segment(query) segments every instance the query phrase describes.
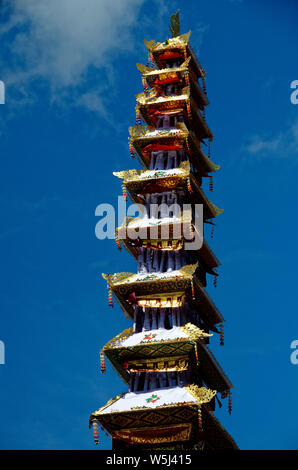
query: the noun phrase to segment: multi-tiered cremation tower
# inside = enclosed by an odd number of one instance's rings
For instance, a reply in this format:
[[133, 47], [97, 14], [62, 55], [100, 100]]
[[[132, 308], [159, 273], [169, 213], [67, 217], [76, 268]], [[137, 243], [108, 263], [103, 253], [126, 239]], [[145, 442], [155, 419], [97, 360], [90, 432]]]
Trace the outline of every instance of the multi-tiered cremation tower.
[[209, 103], [206, 93], [205, 72], [198, 61], [189, 43], [190, 33], [180, 35], [179, 18], [178, 14], [171, 16], [172, 37], [163, 43], [145, 42], [149, 52], [149, 65], [136, 65], [142, 75], [144, 92], [138, 95], [136, 108], [137, 124], [129, 129], [130, 135], [129, 145], [132, 156], [138, 156], [145, 169], [119, 172], [114, 174], [123, 180], [123, 192], [126, 199], [127, 191], [133, 201], [144, 206], [143, 217], [136, 218], [128, 217], [115, 233], [118, 247], [124, 246], [137, 260], [138, 273], [120, 273], [103, 275], [108, 285], [110, 306], [115, 297], [126, 315], [133, 321], [133, 328], [126, 330], [104, 346], [101, 353], [101, 369], [105, 372], [104, 357], [105, 355], [129, 387], [129, 392], [117, 396], [91, 415], [90, 424], [94, 430], [95, 443], [99, 443], [99, 426], [112, 436], [114, 449], [216, 449], [237, 448], [236, 444], [213, 414], [216, 404], [222, 405], [217, 395], [228, 400], [228, 407], [231, 412], [231, 384], [207, 346], [213, 333], [218, 333], [223, 345], [223, 318], [206, 291], [207, 273], [217, 279], [219, 262], [203, 237], [204, 223], [210, 223], [213, 230], [215, 217], [222, 211], [207, 199], [201, 187], [208, 177], [209, 190], [213, 190], [212, 173], [220, 168], [210, 160], [210, 143], [213, 137], [205, 118], [205, 108]]

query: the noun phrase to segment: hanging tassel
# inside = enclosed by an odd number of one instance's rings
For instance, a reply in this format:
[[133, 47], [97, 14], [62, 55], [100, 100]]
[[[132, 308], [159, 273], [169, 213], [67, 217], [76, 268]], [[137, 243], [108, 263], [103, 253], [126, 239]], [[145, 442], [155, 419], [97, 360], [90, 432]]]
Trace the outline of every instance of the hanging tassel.
[[133, 145], [131, 141], [129, 141], [129, 151], [132, 158], [135, 158], [134, 150]]
[[99, 441], [99, 436], [97, 423], [95, 421], [93, 424], [93, 433], [95, 444], [98, 445]]
[[185, 85], [188, 86], [189, 84], [189, 74], [187, 71], [185, 74]]
[[209, 178], [210, 178], [209, 185], [209, 191], [212, 192], [213, 192], [214, 188], [213, 177], [213, 175], [210, 175]]
[[137, 125], [141, 125], [141, 119], [139, 107], [137, 105], [136, 110], [136, 123]]
[[223, 346], [224, 346], [224, 327], [222, 323], [220, 326], [220, 345]]
[[188, 178], [187, 181], [187, 188], [190, 193], [192, 192], [192, 188], [190, 180], [190, 178]]
[[153, 68], [154, 66], [154, 60], [153, 55], [150, 51], [149, 54], [148, 58], [149, 62], [149, 66]]
[[197, 347], [197, 343], [195, 341], [195, 357], [197, 365], [199, 365], [199, 360]]
[[219, 275], [215, 274], [213, 280], [213, 284], [216, 289], [217, 286], [217, 280], [218, 276]]
[[187, 111], [188, 119], [190, 120], [192, 119], [192, 115], [191, 110], [190, 102], [188, 99], [187, 104]]
[[199, 430], [202, 430], [203, 426], [202, 425], [202, 415], [201, 410], [198, 410], [198, 424]]
[[214, 225], [212, 225], [211, 232], [211, 239], [213, 239], [214, 235]]
[[100, 363], [101, 373], [106, 373], [105, 360], [104, 354], [101, 350], [100, 355]]
[[142, 77], [142, 83], [144, 91], [146, 94], [149, 92], [149, 89], [146, 78], [144, 77]]
[[122, 184], [122, 191], [124, 200], [127, 201], [127, 192], [126, 187], [124, 181]]
[[186, 147], [188, 151], [190, 150], [188, 138], [187, 136], [185, 140], [186, 142]]
[[206, 122], [206, 112], [205, 107], [202, 111], [202, 113], [203, 121]]
[[115, 237], [116, 244], [119, 250], [122, 251], [121, 243], [120, 242], [119, 238]]
[[113, 299], [112, 292], [109, 282], [108, 284], [108, 301], [109, 307], [112, 307], [113, 309]]
[[231, 390], [229, 390], [228, 395], [229, 395], [228, 402], [228, 411], [230, 415], [232, 411], [232, 395]]
[[195, 300], [195, 293], [194, 289], [193, 280], [191, 282], [191, 289], [192, 295], [192, 299]]
[[184, 60], [187, 60], [187, 52], [185, 47], [183, 51], [184, 56]]

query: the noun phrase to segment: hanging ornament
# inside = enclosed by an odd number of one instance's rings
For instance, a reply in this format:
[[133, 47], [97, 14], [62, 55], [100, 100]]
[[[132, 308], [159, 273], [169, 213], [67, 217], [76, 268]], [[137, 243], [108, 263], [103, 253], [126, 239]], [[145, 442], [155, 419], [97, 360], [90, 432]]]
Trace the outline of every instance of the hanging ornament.
[[190, 178], [188, 178], [187, 181], [187, 188], [190, 193], [192, 192], [192, 188], [190, 180]]
[[211, 238], [212, 240], [214, 236], [214, 232], [215, 228], [213, 227], [215, 227], [213, 223], [212, 225], [211, 232]]
[[108, 290], [108, 301], [109, 307], [112, 307], [113, 309], [113, 299], [111, 287], [109, 281], [108, 282], [108, 286], [107, 284]]
[[192, 118], [191, 107], [189, 99], [187, 102], [187, 111], [188, 119], [191, 120]]
[[190, 150], [188, 138], [187, 136], [185, 140], [186, 144], [186, 147], [188, 151]]
[[101, 350], [100, 355], [100, 363], [101, 373], [106, 373], [105, 360], [104, 354]]
[[187, 87], [189, 84], [189, 74], [187, 71], [185, 74], [185, 83]]
[[215, 274], [213, 280], [213, 284], [216, 289], [217, 286], [217, 280], [218, 276], [219, 275]]
[[184, 60], [187, 60], [187, 52], [185, 47], [183, 51], [184, 56]]
[[195, 341], [195, 357], [197, 365], [199, 364], [199, 360], [197, 347], [197, 343]]
[[202, 415], [201, 410], [202, 409], [198, 410], [198, 424], [199, 430], [202, 430]]
[[130, 139], [129, 144], [129, 151], [132, 158], [135, 158], [134, 150], [133, 145]]
[[141, 120], [140, 111], [138, 106], [136, 106], [136, 123], [137, 125], [141, 125]]
[[116, 244], [119, 250], [122, 251], [121, 243], [120, 242], [119, 238], [115, 237]]
[[149, 91], [149, 89], [146, 78], [143, 75], [142, 77], [142, 83], [144, 91], [147, 94]]
[[210, 178], [209, 183], [209, 191], [212, 192], [213, 192], [214, 188], [213, 175], [210, 175], [209, 178]]
[[195, 293], [194, 289], [193, 280], [191, 280], [191, 285], [192, 299], [195, 300]]
[[203, 108], [202, 113], [203, 120], [205, 123], [206, 119], [206, 112], [205, 108]]
[[95, 444], [98, 445], [99, 441], [99, 436], [97, 423], [95, 421], [93, 424], [93, 433]]
[[220, 345], [223, 346], [224, 344], [224, 327], [222, 323], [220, 326]]
[[228, 398], [228, 411], [230, 415], [232, 411], [232, 395], [231, 390], [229, 390], [228, 395], [229, 395]]
[[126, 202], [127, 199], [127, 192], [126, 187], [124, 181], [122, 184], [122, 189], [123, 197]]
[[149, 65], [150, 67], [154, 67], [154, 58], [152, 53], [150, 51], [148, 57]]

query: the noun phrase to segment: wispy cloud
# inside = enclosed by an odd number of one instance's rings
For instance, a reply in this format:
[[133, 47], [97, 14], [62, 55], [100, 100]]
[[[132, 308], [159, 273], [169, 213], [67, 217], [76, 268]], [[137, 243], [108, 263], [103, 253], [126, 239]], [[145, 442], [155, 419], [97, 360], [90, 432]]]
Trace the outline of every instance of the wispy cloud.
[[253, 156], [279, 158], [289, 158], [298, 153], [298, 120], [297, 120], [289, 126], [284, 132], [276, 134], [266, 135], [255, 135], [249, 138], [246, 143], [242, 147], [242, 151]]
[[[34, 89], [32, 85], [43, 83], [49, 88], [51, 100], [57, 101], [61, 96], [65, 97], [81, 95], [79, 100], [73, 100], [76, 104], [104, 114], [105, 110], [103, 99], [98, 96], [104, 96], [105, 88], [102, 84], [106, 82], [110, 71], [113, 54], [130, 50], [133, 44], [132, 33], [141, 7], [145, 0], [114, 0], [110, 2], [106, 0], [52, 0], [48, 2], [40, 2], [40, 0], [16, 0], [12, 2], [4, 0], [2, 13], [3, 17], [0, 29], [0, 39], [3, 46], [0, 64], [3, 78], [7, 86], [8, 94], [13, 92], [18, 101], [28, 105], [34, 103]], [[86, 92], [89, 75], [96, 72], [100, 89], [86, 94], [80, 92], [80, 86]]]

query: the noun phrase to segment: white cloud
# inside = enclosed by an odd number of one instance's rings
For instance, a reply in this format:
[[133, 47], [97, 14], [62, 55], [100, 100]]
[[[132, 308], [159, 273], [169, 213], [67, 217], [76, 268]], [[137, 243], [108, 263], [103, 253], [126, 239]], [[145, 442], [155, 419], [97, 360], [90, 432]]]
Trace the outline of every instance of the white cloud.
[[2, 37], [8, 32], [15, 33], [10, 49], [13, 56], [14, 70], [9, 77], [11, 81], [36, 77], [42, 77], [49, 81], [53, 88], [65, 86], [75, 86], [80, 83], [90, 66], [97, 67], [105, 67], [106, 62], [109, 62], [108, 54], [112, 49], [125, 50], [131, 48], [130, 35], [131, 29], [137, 18], [140, 7], [144, 0], [52, 0], [47, 2], [39, 0], [16, 0], [12, 3], [6, 0], [5, 5], [10, 14], [7, 23], [0, 28], [0, 33]]
[[250, 138], [248, 142], [242, 147], [242, 150], [252, 155], [259, 156], [271, 157], [276, 158], [282, 158], [289, 157], [298, 152], [298, 120], [292, 124], [282, 133], [276, 135], [264, 136], [256, 135]]

